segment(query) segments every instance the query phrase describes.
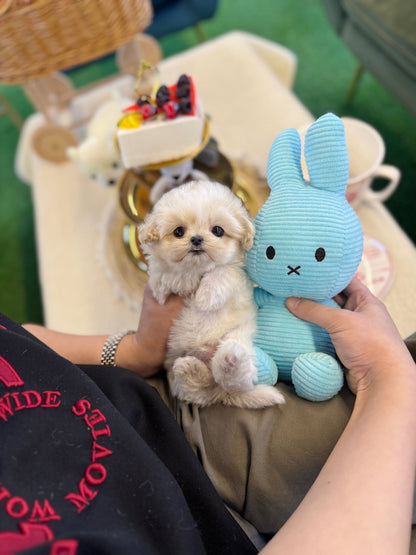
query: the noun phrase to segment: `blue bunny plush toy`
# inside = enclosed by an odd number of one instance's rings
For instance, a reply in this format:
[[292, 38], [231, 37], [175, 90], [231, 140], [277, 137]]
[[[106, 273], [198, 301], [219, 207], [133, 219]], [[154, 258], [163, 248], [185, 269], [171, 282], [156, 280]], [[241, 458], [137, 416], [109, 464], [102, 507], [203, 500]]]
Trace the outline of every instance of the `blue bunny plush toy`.
[[296, 318], [287, 309], [285, 303], [288, 296], [305, 297], [332, 306], [337, 306], [332, 298], [344, 289], [354, 276], [362, 256], [362, 229], [357, 216], [346, 200], [345, 193], [348, 177], [348, 157], [342, 120], [329, 112], [310, 125], [305, 138], [304, 155], [309, 175], [309, 183], [304, 180], [301, 165], [301, 140], [295, 128], [284, 131], [276, 138], [271, 148], [268, 161], [267, 178], [271, 191], [269, 197], [254, 219], [256, 230], [254, 244], [247, 257], [246, 268], [249, 276], [258, 287], [254, 288], [255, 300], [258, 306], [256, 345], [258, 353], [259, 375], [267, 375], [268, 369], [263, 367], [273, 360], [277, 367], [280, 380], [292, 382], [298, 395], [312, 401], [323, 401], [332, 398], [343, 386], [343, 370], [336, 356], [334, 348], [326, 330]]

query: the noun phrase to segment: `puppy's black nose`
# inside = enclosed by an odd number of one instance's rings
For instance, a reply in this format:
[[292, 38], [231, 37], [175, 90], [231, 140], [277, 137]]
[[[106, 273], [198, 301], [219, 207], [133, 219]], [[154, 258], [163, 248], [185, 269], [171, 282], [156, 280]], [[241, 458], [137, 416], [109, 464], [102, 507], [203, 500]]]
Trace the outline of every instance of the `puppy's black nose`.
[[200, 247], [203, 242], [203, 237], [202, 237], [198, 235], [196, 236], [192, 236], [190, 240], [191, 244], [196, 247]]

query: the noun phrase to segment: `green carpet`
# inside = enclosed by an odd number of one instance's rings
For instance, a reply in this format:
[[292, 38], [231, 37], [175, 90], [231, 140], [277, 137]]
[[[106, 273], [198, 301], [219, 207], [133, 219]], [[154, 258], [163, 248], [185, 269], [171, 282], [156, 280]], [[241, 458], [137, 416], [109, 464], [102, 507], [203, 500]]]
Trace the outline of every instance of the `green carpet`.
[[[416, 243], [416, 163], [415, 158], [416, 130], [415, 119], [369, 74], [364, 75], [353, 102], [345, 106], [345, 97], [357, 64], [356, 60], [335, 34], [329, 25], [320, 0], [296, 0], [238, 0], [232, 1], [222, 0], [216, 16], [202, 26], [209, 39], [234, 29], [245, 30], [289, 47], [298, 56], [298, 68], [294, 91], [311, 112], [317, 116], [329, 111], [365, 120], [379, 130], [385, 140], [387, 152], [385, 162], [399, 167], [403, 173], [399, 188], [386, 205], [412, 240]], [[42, 306], [36, 256], [31, 189], [16, 178], [14, 171], [14, 158], [19, 132], [8, 117], [2, 116], [0, 122], [0, 311], [17, 320], [42, 322]], [[114, 72], [116, 68], [113, 56], [70, 72], [73, 83], [78, 87]], [[165, 57], [198, 44], [199, 41], [193, 28], [164, 38], [160, 41]], [[6, 96], [24, 119], [34, 111], [19, 86], [0, 86], [0, 93]]]

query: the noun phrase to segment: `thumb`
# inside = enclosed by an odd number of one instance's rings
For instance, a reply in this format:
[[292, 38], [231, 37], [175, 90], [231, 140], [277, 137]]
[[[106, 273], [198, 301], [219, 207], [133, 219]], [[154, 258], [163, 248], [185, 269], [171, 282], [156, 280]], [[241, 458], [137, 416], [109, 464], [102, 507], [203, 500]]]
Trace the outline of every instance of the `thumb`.
[[331, 325], [333, 326], [334, 320], [338, 314], [338, 309], [307, 299], [294, 297], [289, 297], [286, 302], [286, 305], [289, 311], [300, 319], [313, 323], [330, 331]]

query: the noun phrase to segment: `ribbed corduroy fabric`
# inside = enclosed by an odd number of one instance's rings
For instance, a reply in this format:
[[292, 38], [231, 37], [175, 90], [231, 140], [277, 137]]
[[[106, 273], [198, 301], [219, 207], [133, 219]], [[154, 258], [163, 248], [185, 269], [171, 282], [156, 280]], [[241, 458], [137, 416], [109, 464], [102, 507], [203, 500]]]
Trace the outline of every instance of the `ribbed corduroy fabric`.
[[342, 120], [330, 112], [318, 119], [306, 132], [304, 154], [309, 176], [308, 182], [304, 180], [301, 163], [301, 139], [296, 129], [287, 129], [276, 138], [270, 150], [267, 175], [271, 194], [255, 219], [256, 233], [253, 247], [247, 258], [247, 272], [258, 287], [254, 294], [259, 306], [256, 344], [273, 358], [278, 367], [279, 379], [293, 382], [299, 395], [314, 401], [329, 399], [339, 391], [343, 383], [343, 374], [330, 339], [326, 331], [296, 318], [286, 309], [285, 302], [288, 296], [304, 297], [328, 304], [334, 296], [345, 288], [355, 274], [362, 256], [362, 228], [356, 215], [344, 196], [348, 178], [348, 157]]

